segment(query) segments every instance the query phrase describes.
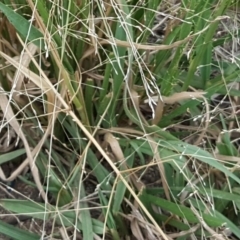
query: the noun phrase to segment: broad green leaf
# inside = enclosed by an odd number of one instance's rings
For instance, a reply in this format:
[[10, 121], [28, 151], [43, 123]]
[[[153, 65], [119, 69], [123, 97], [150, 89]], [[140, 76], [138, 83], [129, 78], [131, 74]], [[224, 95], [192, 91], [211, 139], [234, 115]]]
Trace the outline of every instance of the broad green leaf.
[[216, 159], [208, 152], [196, 146], [191, 145], [186, 143], [176, 141], [172, 141], [164, 142], [162, 141], [158, 143], [160, 145], [167, 148], [177, 152], [181, 155], [186, 156], [192, 157], [201, 161], [219, 170], [227, 176], [231, 178], [240, 184], [240, 180], [235, 174], [230, 171], [221, 163]]
[[[178, 216], [184, 219], [190, 223], [198, 223], [199, 221], [197, 217], [195, 215], [190, 208], [166, 200], [143, 192], [140, 196], [140, 199], [144, 202], [148, 201], [149, 202], [159, 207], [164, 210], [168, 211], [170, 213]], [[214, 227], [219, 227], [225, 222], [212, 215], [203, 213], [200, 213], [200, 214], [204, 220], [209, 226]]]
[[[194, 187], [190, 187], [186, 186], [185, 188], [184, 186], [184, 190], [189, 192], [190, 193], [197, 192], [197, 193], [207, 197], [216, 198], [225, 200], [232, 201], [240, 203], [240, 194], [237, 194], [228, 192], [221, 190], [199, 187], [198, 186]], [[163, 188], [150, 188], [146, 190], [146, 192], [153, 195], [163, 192]], [[181, 186], [171, 186], [171, 191], [177, 195], [178, 194], [183, 190], [183, 187]]]
[[8, 153], [2, 154], [0, 156], [0, 165], [4, 163], [12, 160], [24, 154], [25, 154], [26, 150], [25, 152], [25, 149], [17, 149], [19, 150], [12, 151]]
[[38, 240], [42, 237], [29, 231], [24, 230], [17, 227], [4, 222], [5, 221], [0, 220], [0, 233], [1, 233], [9, 237], [14, 240], [24, 239], [25, 240]]
[[[71, 211], [66, 211], [66, 209], [62, 209], [60, 208], [56, 209], [54, 206], [48, 205], [47, 204], [47, 208], [44, 203], [39, 203], [31, 201], [26, 200], [8, 199], [1, 199], [0, 202], [1, 206], [5, 208], [6, 210], [23, 215], [43, 220], [47, 220], [55, 218], [57, 222], [57, 223], [62, 224], [66, 227], [73, 227], [73, 226], [78, 228], [78, 230], [82, 230], [82, 224], [78, 221], [76, 226], [76, 221], [75, 223], [76, 217], [76, 213], [74, 209]], [[104, 227], [103, 223], [98, 220], [94, 219], [92, 219], [94, 233], [98, 234], [102, 234], [103, 232]]]
[[0, 9], [8, 19], [11, 24], [15, 27], [16, 31], [29, 42], [32, 42], [41, 49], [44, 49], [45, 44], [43, 39], [43, 34], [26, 19], [1, 2], [0, 3]]

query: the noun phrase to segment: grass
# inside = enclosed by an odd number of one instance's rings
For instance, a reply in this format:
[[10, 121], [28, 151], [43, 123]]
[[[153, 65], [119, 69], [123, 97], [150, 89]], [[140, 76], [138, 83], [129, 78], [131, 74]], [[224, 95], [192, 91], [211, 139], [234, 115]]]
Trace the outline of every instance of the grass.
[[[1, 89], [0, 100], [1, 116], [0, 169], [1, 189], [6, 194], [0, 197], [1, 215], [0, 222], [0, 233], [11, 239], [82, 239], [86, 240], [99, 239], [240, 239], [239, 199], [239, 122], [238, 118], [239, 98], [238, 20], [238, 3], [227, 0], [185, 0], [172, 3], [163, 0], [147, 1], [43, 1], [23, 0], [13, 1], [5, 0], [0, 3], [2, 37], [0, 41], [0, 79]], [[160, 13], [166, 26], [163, 39], [155, 43], [149, 43], [159, 4]], [[15, 226], [7, 217], [17, 219]], [[21, 183], [25, 188], [18, 188], [16, 183]], [[34, 197], [29, 197], [33, 191], [37, 191]], [[24, 217], [23, 224], [17, 223]]]

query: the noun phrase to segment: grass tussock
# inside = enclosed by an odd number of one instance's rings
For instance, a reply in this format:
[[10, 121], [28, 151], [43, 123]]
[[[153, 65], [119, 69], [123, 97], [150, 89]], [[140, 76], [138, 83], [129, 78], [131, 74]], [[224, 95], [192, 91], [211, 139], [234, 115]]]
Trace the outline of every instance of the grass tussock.
[[228, 0], [198, 0], [168, 1], [160, 0], [138, 1], [81, 1], [5, 0], [0, 2], [1, 35], [0, 40], [0, 189], [0, 231], [2, 239], [115, 239], [239, 239], [240, 180], [239, 176], [239, 73], [239, 3]]

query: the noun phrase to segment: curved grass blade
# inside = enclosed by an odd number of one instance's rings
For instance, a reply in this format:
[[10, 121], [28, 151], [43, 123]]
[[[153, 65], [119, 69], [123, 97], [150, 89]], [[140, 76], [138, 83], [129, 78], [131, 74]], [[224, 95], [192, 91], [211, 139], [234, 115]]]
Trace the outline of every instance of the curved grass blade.
[[222, 164], [208, 152], [207, 152], [196, 146], [191, 145], [183, 142], [177, 141], [172, 141], [164, 142], [162, 141], [158, 143], [163, 147], [165, 147], [174, 151], [177, 151], [180, 155], [192, 157], [201, 161], [212, 166], [213, 167], [219, 170], [227, 176], [231, 178], [240, 184], [240, 180], [235, 174], [230, 171]]
[[[149, 202], [171, 213], [183, 218], [190, 223], [198, 223], [199, 221], [197, 217], [195, 215], [189, 207], [183, 206], [180, 205], [152, 195], [148, 194], [144, 190], [140, 196], [140, 199], [144, 202], [148, 201]], [[212, 227], [217, 227], [222, 226], [223, 223], [224, 225], [224, 221], [214, 216], [209, 214], [201, 213], [202, 217], [207, 224]]]

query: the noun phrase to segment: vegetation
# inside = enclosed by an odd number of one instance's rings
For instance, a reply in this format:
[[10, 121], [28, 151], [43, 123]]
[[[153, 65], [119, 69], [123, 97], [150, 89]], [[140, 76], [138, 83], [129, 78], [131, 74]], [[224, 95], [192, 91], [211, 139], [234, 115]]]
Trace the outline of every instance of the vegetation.
[[[0, 166], [1, 191], [6, 195], [1, 195], [0, 234], [11, 239], [83, 239], [182, 239], [240, 239], [239, 216], [240, 203], [239, 140], [239, 76], [240, 72], [238, 53], [238, 4], [229, 0], [190, 0], [174, 1], [148, 0], [84, 1], [4, 0], [0, 2], [1, 19], [0, 78], [1, 89], [0, 98], [1, 117]], [[153, 32], [156, 13], [164, 22], [163, 39], [152, 44], [149, 40]], [[34, 197], [25, 193], [26, 188], [30, 193], [37, 192]], [[17, 219], [14, 225], [7, 217]], [[25, 227], [29, 223], [38, 227]], [[20, 183], [25, 187], [16, 188]]]

